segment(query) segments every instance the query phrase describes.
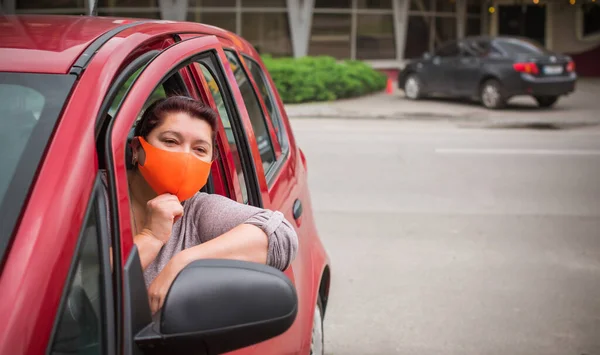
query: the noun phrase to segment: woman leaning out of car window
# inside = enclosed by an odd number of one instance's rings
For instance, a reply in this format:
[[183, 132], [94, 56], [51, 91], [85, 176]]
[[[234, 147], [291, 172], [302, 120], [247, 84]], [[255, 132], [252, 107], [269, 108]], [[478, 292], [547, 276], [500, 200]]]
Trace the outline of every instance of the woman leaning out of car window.
[[214, 111], [200, 102], [183, 96], [174, 96], [155, 101], [145, 111], [135, 129], [135, 136], [131, 143], [131, 165], [128, 175], [134, 241], [139, 251], [151, 307], [153, 314], [161, 308], [168, 290], [177, 274], [192, 261], [205, 258], [222, 258], [264, 263], [281, 270], [286, 269], [295, 257], [298, 246], [297, 236], [292, 226], [281, 213], [241, 204], [219, 195], [197, 192], [206, 184], [215, 155], [215, 137], [218, 117]]

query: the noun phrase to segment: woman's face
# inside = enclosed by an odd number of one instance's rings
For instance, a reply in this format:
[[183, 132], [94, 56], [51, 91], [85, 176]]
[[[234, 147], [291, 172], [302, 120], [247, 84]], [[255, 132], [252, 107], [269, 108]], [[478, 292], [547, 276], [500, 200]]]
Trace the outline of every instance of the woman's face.
[[[178, 113], [169, 113], [150, 133], [146, 139], [152, 146], [169, 151], [189, 153], [206, 162], [211, 162], [213, 154], [212, 138], [212, 132], [211, 127], [205, 120], [193, 117], [185, 113], [180, 112]], [[137, 160], [143, 164], [144, 160], [143, 151], [140, 145], [136, 143], [138, 154]]]

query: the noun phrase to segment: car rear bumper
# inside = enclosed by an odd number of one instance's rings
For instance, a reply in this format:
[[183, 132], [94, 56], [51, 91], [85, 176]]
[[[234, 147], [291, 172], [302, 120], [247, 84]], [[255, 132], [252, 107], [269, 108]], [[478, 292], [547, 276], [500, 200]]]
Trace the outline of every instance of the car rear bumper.
[[559, 96], [566, 95], [574, 91], [576, 86], [577, 76], [574, 72], [568, 75], [552, 77], [537, 77], [527, 74], [521, 74], [520, 82], [518, 86], [509, 91], [510, 96], [522, 95], [541, 96]]

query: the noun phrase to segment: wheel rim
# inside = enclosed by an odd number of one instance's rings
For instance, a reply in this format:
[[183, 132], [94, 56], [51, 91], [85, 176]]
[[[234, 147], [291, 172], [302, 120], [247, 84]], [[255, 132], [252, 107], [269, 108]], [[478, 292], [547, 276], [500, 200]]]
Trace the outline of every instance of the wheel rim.
[[323, 339], [323, 335], [322, 320], [321, 313], [318, 305], [315, 309], [313, 320], [312, 334], [311, 343], [311, 355], [324, 355]]
[[405, 92], [406, 96], [412, 99], [415, 99], [418, 95], [420, 88], [419, 89], [419, 84], [415, 77], [410, 76], [407, 80], [405, 84]]
[[494, 85], [489, 84], [484, 87], [482, 95], [482, 100], [485, 106], [489, 107], [493, 107], [496, 106], [500, 98], [500, 94], [497, 87]]

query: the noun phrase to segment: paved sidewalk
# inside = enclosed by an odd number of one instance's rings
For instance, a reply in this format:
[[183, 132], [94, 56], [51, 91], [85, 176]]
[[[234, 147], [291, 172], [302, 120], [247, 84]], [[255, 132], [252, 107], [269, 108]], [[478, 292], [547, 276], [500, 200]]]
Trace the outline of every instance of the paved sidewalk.
[[538, 126], [559, 127], [600, 125], [600, 79], [580, 79], [576, 91], [572, 95], [561, 98], [554, 108], [548, 109], [539, 109], [532, 98], [522, 97], [512, 99], [504, 110], [488, 110], [473, 102], [444, 99], [430, 99], [415, 101], [405, 99], [401, 90], [397, 90], [391, 95], [380, 93], [353, 99], [349, 99], [327, 102], [286, 105], [287, 114], [291, 118], [343, 118], [400, 119], [424, 121], [429, 120], [445, 120], [455, 122], [460, 125], [489, 126]]

